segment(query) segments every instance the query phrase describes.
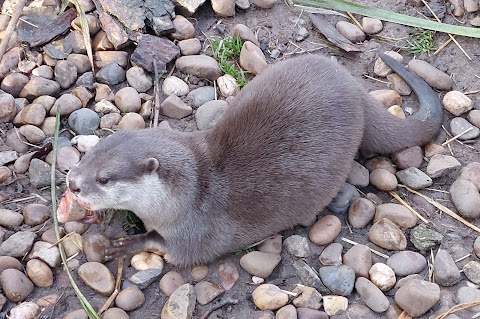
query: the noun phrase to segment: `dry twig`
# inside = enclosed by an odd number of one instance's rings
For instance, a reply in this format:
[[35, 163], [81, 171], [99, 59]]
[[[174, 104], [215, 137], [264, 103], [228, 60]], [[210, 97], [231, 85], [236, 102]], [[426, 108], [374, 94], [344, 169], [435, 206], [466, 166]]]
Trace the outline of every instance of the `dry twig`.
[[27, 1], [28, 0], [18, 0], [18, 1], [14, 10], [11, 18], [7, 27], [3, 38], [0, 44], [0, 61], [2, 60], [3, 56], [6, 51], [8, 43], [13, 32], [16, 26], [23, 11], [23, 9]]
[[430, 222], [426, 219], [419, 213], [415, 210], [399, 196], [399, 195], [392, 191], [389, 191], [390, 195], [393, 197], [408, 209], [421, 220], [426, 224], [427, 224]]

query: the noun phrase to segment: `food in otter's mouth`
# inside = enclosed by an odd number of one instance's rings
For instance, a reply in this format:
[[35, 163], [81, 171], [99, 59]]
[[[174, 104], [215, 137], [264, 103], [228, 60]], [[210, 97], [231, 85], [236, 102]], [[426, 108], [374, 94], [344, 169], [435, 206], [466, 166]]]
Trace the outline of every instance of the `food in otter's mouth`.
[[85, 223], [92, 223], [97, 221], [97, 216], [96, 212], [89, 210], [83, 206], [79, 203], [77, 197], [68, 189], [64, 194], [58, 206], [57, 211], [57, 215], [59, 222], [64, 223], [71, 221], [81, 221]]

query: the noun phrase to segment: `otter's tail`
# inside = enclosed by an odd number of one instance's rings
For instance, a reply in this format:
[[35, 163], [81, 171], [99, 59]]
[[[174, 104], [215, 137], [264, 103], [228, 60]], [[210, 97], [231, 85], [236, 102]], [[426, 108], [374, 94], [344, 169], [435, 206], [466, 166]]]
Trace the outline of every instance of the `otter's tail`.
[[419, 102], [419, 108], [413, 115], [403, 119], [398, 118], [391, 114], [377, 103], [372, 103], [365, 109], [365, 129], [361, 149], [365, 151], [386, 154], [395, 152], [411, 146], [422, 145], [430, 141], [436, 134], [440, 128], [443, 117], [443, 109], [438, 96], [426, 82], [415, 74], [408, 70], [400, 63], [386, 54], [380, 53], [379, 55], [384, 62], [410, 86], [416, 95]]

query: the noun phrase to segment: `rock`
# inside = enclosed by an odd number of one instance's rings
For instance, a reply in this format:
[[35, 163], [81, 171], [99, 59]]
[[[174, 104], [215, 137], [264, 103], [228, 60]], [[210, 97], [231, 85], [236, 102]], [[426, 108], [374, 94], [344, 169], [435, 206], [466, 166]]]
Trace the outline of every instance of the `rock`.
[[47, 79], [40, 77], [32, 77], [28, 83], [24, 87], [20, 93], [19, 97], [25, 98], [29, 100], [32, 100], [40, 96], [45, 95], [49, 95], [53, 96], [57, 94], [60, 90], [60, 85], [55, 81]]
[[218, 15], [224, 17], [231, 17], [235, 15], [235, 0], [230, 0], [226, 1], [220, 0], [212, 0], [211, 2], [213, 11]]
[[86, 88], [82, 86], [79, 86], [72, 90], [72, 94], [78, 98], [81, 102], [82, 103], [82, 107], [86, 107], [89, 101], [93, 98], [93, 94]]
[[13, 234], [0, 245], [0, 256], [6, 256], [23, 258], [30, 250], [34, 241], [36, 237], [35, 233], [28, 231], [20, 231]]
[[472, 110], [468, 113], [467, 118], [467, 120], [474, 125], [479, 128], [480, 128], [480, 110]]
[[395, 175], [390, 172], [387, 170], [379, 168], [374, 170], [370, 173], [370, 183], [379, 189], [385, 191], [391, 191], [397, 188], [398, 182]]
[[[23, 217], [25, 224], [32, 226], [38, 225], [43, 223], [44, 222], [49, 218], [50, 218], [50, 209], [49, 207], [42, 204], [27, 204], [27, 205], [23, 207], [22, 211]], [[0, 216], [4, 215], [0, 212]]]
[[440, 248], [435, 257], [433, 267], [435, 278], [436, 283], [442, 286], [451, 286], [457, 283], [460, 279], [460, 273], [453, 259], [448, 252]]
[[368, 272], [372, 265], [372, 254], [370, 250], [366, 245], [358, 244], [349, 249], [343, 256], [343, 264], [348, 266], [353, 269], [357, 277], [364, 277], [368, 278]]
[[100, 69], [97, 73], [96, 76], [97, 81], [108, 85], [115, 85], [125, 81], [126, 77], [126, 73], [124, 69], [117, 63], [115, 62], [111, 62], [113, 63], [108, 64]]
[[0, 62], [0, 80], [4, 78], [9, 72], [12, 69], [16, 67], [21, 59], [23, 59], [24, 54], [23, 53], [23, 49], [19, 46], [17, 46], [7, 51], [3, 56]]
[[100, 69], [105, 67], [113, 63], [117, 63], [121, 68], [126, 68], [128, 63], [128, 52], [122, 51], [112, 51], [109, 50], [105, 51], [99, 51], [95, 52], [94, 57], [94, 64], [97, 69]]
[[138, 93], [134, 88], [130, 87], [126, 87], [119, 90], [115, 95], [115, 104], [119, 110], [123, 113], [134, 112], [138, 112], [141, 107], [141, 101], [140, 97]]
[[325, 312], [311, 309], [307, 308], [297, 308], [297, 313], [298, 319], [327, 319], [329, 318], [327, 314]]
[[68, 123], [70, 127], [74, 132], [78, 134], [85, 135], [94, 134], [98, 128], [100, 123], [100, 119], [97, 113], [87, 108], [82, 108], [75, 111], [70, 114], [68, 118]]
[[105, 114], [112, 113], [120, 113], [120, 110], [111, 102], [105, 99], [103, 99], [101, 100], [95, 104], [95, 110], [96, 112]]
[[92, 44], [93, 51], [110, 50], [114, 49], [114, 45], [111, 43], [106, 34], [104, 30], [100, 30], [95, 36], [93, 39]]
[[273, 7], [278, 1], [276, 0], [252, 0], [252, 1], [257, 7], [265, 9], [269, 9]]
[[73, 311], [67, 314], [63, 319], [88, 319], [88, 316], [84, 309], [79, 309], [74, 311]]
[[10, 301], [15, 302], [20, 302], [25, 300], [30, 294], [33, 290], [33, 285], [31, 281], [20, 271], [16, 269], [5, 269], [0, 275], [0, 284], [6, 296]]
[[[87, 55], [73, 53], [68, 56], [67, 61], [76, 66], [76, 70], [78, 74], [83, 74], [86, 72], [91, 70], [91, 66]], [[56, 68], [59, 67], [57, 63]]]
[[14, 118], [15, 118], [16, 113], [15, 100], [13, 96], [5, 93], [6, 94], [0, 94], [0, 123], [4, 123], [9, 122]]
[[7, 256], [0, 256], [0, 274], [6, 269], [16, 269], [20, 271], [23, 271], [23, 266], [19, 260], [13, 257]]
[[90, 71], [88, 72], [87, 72], [78, 77], [76, 84], [78, 86], [83, 86], [90, 90], [93, 90], [95, 87], [95, 78], [93, 74], [94, 73]]
[[480, 191], [480, 163], [478, 162], [472, 162], [468, 164], [460, 171], [460, 174], [457, 179], [468, 180], [474, 184], [479, 191]]
[[322, 296], [315, 288], [304, 286], [296, 286], [292, 292], [297, 294], [297, 297], [292, 300], [292, 304], [296, 307], [303, 307], [317, 310], [321, 307], [322, 303]]
[[0, 226], [9, 227], [14, 227], [19, 226], [23, 223], [24, 217], [19, 213], [6, 209], [1, 209], [0, 207]]
[[107, 128], [111, 129], [114, 126], [118, 124], [122, 118], [122, 116], [118, 113], [111, 113], [103, 116], [100, 120], [100, 128]]
[[18, 72], [14, 72], [9, 74], [5, 77], [1, 83], [1, 84], [0, 88], [7, 93], [8, 93], [15, 97], [19, 97], [19, 95], [23, 88], [28, 82], [29, 80], [28, 76]]
[[66, 222], [63, 226], [66, 233], [75, 232], [79, 234], [82, 234], [87, 231], [90, 225], [75, 221], [71, 221], [73, 222]]
[[189, 92], [189, 87], [184, 81], [177, 77], [173, 76], [168, 76], [164, 81], [162, 85], [162, 89], [165, 95], [169, 96], [170, 95], [183, 96], [188, 94]]
[[78, 267], [78, 274], [84, 283], [91, 288], [100, 294], [104, 296], [109, 296], [113, 293], [114, 289], [115, 283], [113, 276], [110, 272], [107, 267], [102, 264], [98, 262], [87, 262]]
[[406, 249], [407, 242], [404, 234], [393, 222], [386, 218], [382, 218], [372, 225], [368, 233], [369, 239], [375, 244], [380, 247], [391, 250], [402, 250]]
[[[457, 294], [457, 298], [459, 303], [465, 303], [476, 302], [480, 301], [480, 290], [472, 287], [462, 287], [458, 289]], [[480, 306], [476, 305], [478, 306], [468, 308], [470, 311], [475, 312], [479, 312], [480, 310]]]
[[386, 204], [377, 205], [374, 219], [374, 223], [375, 223], [383, 218], [387, 218], [398, 226], [404, 228], [411, 228], [415, 226], [419, 218], [415, 215], [408, 209], [404, 206], [399, 204], [388, 203]]
[[52, 268], [60, 266], [60, 254], [59, 250], [57, 246], [53, 246], [49, 243], [41, 241], [36, 241], [33, 245], [32, 249], [28, 255], [27, 260], [34, 259], [32, 258], [37, 258], [43, 261], [48, 264]]
[[457, 208], [459, 213], [464, 217], [469, 218], [478, 218], [480, 215], [480, 194], [478, 190], [474, 184], [468, 180], [462, 179], [457, 179], [451, 186], [449, 191], [453, 202]]
[[232, 261], [227, 261], [219, 266], [219, 270], [218, 271], [221, 282], [221, 286], [226, 290], [230, 290], [232, 288], [239, 278], [239, 275], [238, 270], [235, 264], [236, 263], [230, 262]]
[[369, 171], [362, 165], [355, 161], [354, 161], [348, 177], [347, 180], [348, 183], [358, 187], [365, 187], [369, 185]]
[[256, 45], [258, 48], [260, 45], [255, 35], [251, 30], [250, 28], [243, 24], [236, 24], [231, 30], [232, 37], [233, 36], [238, 36], [244, 41], [249, 41]]
[[[462, 134], [462, 135], [458, 137], [458, 139], [463, 140], [468, 140], [477, 138], [480, 134], [480, 129], [477, 127], [473, 126], [470, 122], [465, 119], [461, 117], [455, 117], [457, 118], [453, 118], [450, 122], [450, 128], [452, 135], [456, 136]], [[470, 130], [467, 132], [465, 131]]]
[[32, 75], [36, 77], [43, 77], [43, 78], [52, 80], [54, 77], [54, 72], [52, 68], [50, 66], [46, 65], [42, 65], [32, 70]]
[[303, 284], [310, 287], [314, 288], [321, 293], [327, 294], [330, 293], [329, 289], [323, 284], [318, 275], [316, 271], [302, 260], [297, 260], [292, 263], [297, 272]]
[[474, 243], [474, 252], [477, 257], [480, 256], [480, 237], [477, 237], [477, 238]]
[[[406, 96], [411, 94], [412, 90], [408, 85], [399, 75], [395, 74], [389, 74], [388, 76], [387, 74], [387, 79], [389, 82], [391, 86], [391, 88], [403, 96]], [[401, 118], [405, 118], [405, 115], [402, 110], [403, 117], [402, 115]], [[401, 110], [401, 106], [397, 106], [400, 110]]]
[[337, 266], [327, 266], [319, 268], [319, 274], [322, 281], [329, 290], [333, 293], [337, 295], [345, 296], [349, 296], [352, 292], [354, 287], [355, 281], [355, 274], [354, 270], [350, 267], [346, 265], [339, 265]]
[[213, 126], [221, 116], [228, 108], [227, 102], [220, 100], [210, 101], [205, 103], [197, 109], [195, 115], [197, 126], [199, 130], [204, 130], [209, 128]]
[[194, 287], [188, 283], [181, 286], [173, 292], [171, 296], [169, 297], [162, 310], [161, 317], [163, 319], [191, 319], [193, 316], [193, 312], [195, 308], [196, 299]]
[[51, 270], [47, 264], [37, 259], [32, 259], [27, 262], [26, 267], [26, 271], [28, 276], [35, 286], [43, 288], [47, 288], [53, 285], [53, 274]]
[[364, 32], [357, 26], [351, 23], [344, 21], [338, 21], [336, 25], [337, 30], [344, 36], [349, 40], [354, 43], [362, 42], [365, 40], [366, 36]]
[[158, 70], [165, 70], [167, 62], [168, 63], [180, 54], [179, 48], [171, 41], [163, 37], [158, 37], [151, 35], [143, 34], [140, 39], [136, 48], [131, 57], [132, 63], [143, 68], [145, 70], [149, 72], [153, 72], [153, 60], [155, 60], [157, 64]]
[[275, 317], [277, 319], [297, 319], [297, 311], [295, 307], [291, 305], [286, 305], [278, 310]]
[[434, 155], [431, 159], [427, 166], [427, 173], [431, 178], [435, 178], [447, 175], [459, 169], [461, 166], [460, 162], [452, 156], [444, 155]]
[[[10, 310], [10, 314], [9, 319], [33, 319], [38, 318], [39, 314], [41, 313], [41, 309], [40, 308], [36, 303], [30, 302], [24, 302], [19, 304]], [[0, 305], [2, 305], [1, 302]]]
[[308, 30], [304, 27], [298, 26], [298, 27], [294, 29], [294, 37], [295, 41], [299, 42], [305, 40], [310, 34]]
[[373, 18], [366, 17], [362, 17], [362, 25], [363, 31], [367, 34], [375, 34], [380, 32], [383, 28], [383, 24], [381, 20]]
[[396, 280], [395, 273], [388, 265], [381, 263], [376, 263], [371, 267], [369, 271], [370, 279], [379, 289], [385, 292], [389, 290], [395, 286]]
[[359, 198], [360, 198], [360, 194], [354, 186], [348, 183], [345, 183], [335, 197], [326, 208], [333, 213], [338, 214], [345, 214], [348, 210], [352, 202]]
[[425, 188], [431, 186], [433, 183], [432, 179], [427, 175], [417, 168], [411, 167], [412, 168], [405, 169], [397, 172], [396, 175], [400, 182], [405, 185], [411, 188], [416, 190]]
[[371, 172], [376, 169], [384, 169], [388, 171], [394, 175], [397, 171], [391, 160], [385, 157], [378, 156], [370, 159], [365, 162], [365, 167]]
[[148, 287], [150, 284], [159, 279], [162, 273], [162, 269], [155, 268], [151, 268], [145, 270], [139, 271], [128, 278], [128, 284], [133, 284], [137, 286], [142, 290]]
[[360, 276], [355, 283], [355, 288], [364, 303], [371, 309], [375, 312], [381, 313], [387, 310], [390, 304], [388, 300], [380, 289], [376, 286], [369, 280]]
[[224, 289], [217, 285], [209, 282], [207, 281], [201, 281], [194, 286], [195, 293], [197, 298], [197, 302], [201, 305], [205, 305], [209, 303], [219, 296], [224, 293]]
[[145, 301], [145, 297], [142, 291], [137, 287], [137, 286], [133, 285], [126, 288], [119, 292], [115, 299], [115, 304], [120, 308], [126, 311], [131, 311], [137, 309], [143, 305]]
[[77, 79], [77, 69], [76, 65], [68, 61], [64, 60], [59, 60], [56, 65], [54, 73], [55, 79], [60, 85], [61, 89], [66, 89], [70, 87]]
[[472, 109], [473, 107], [473, 103], [471, 99], [467, 96], [461, 92], [457, 91], [451, 91], [446, 93], [443, 99], [443, 104], [446, 109], [455, 116], [459, 116], [464, 113]]
[[[156, 254], [144, 251], [133, 256], [130, 263], [136, 270], [141, 271], [153, 268], [162, 270], [164, 266], [164, 263], [162, 257]], [[207, 270], [208, 272], [208, 267]]]
[[82, 106], [81, 100], [71, 94], [63, 94], [56, 100], [53, 106], [50, 111], [50, 115], [55, 116], [57, 111], [57, 108], [60, 107], [60, 108], [59, 112], [61, 116], [69, 115], [73, 112], [80, 109]]
[[340, 296], [324, 296], [323, 299], [323, 304], [326, 314], [330, 316], [334, 316], [341, 313], [346, 310], [347, 310], [348, 306], [348, 299], [344, 297]]
[[215, 100], [215, 88], [210, 86], [204, 86], [191, 91], [187, 96], [185, 101], [190, 104], [195, 108], [197, 108], [209, 101]]
[[304, 237], [297, 235], [292, 235], [287, 238], [284, 242], [284, 244], [288, 253], [293, 256], [300, 258], [306, 258], [310, 256], [311, 252], [308, 244], [308, 240]]
[[0, 165], [4, 165], [10, 163], [14, 161], [18, 158], [18, 155], [16, 151], [0, 151]]
[[261, 252], [266, 253], [276, 254], [280, 255], [282, 250], [282, 236], [280, 235], [276, 235], [265, 240], [258, 246], [258, 250]]
[[311, 241], [318, 245], [325, 245], [330, 243], [337, 237], [341, 230], [341, 222], [339, 218], [333, 215], [326, 215], [319, 219], [310, 229], [309, 233], [309, 237]]
[[217, 85], [222, 96], [227, 97], [233, 96], [237, 94], [240, 89], [239, 84], [238, 86], [237, 82], [234, 77], [229, 74], [225, 74], [217, 79]]
[[429, 250], [442, 242], [443, 238], [443, 235], [429, 228], [423, 222], [411, 230], [410, 235], [410, 239], [414, 246], [421, 251], [425, 251]]
[[436, 284], [421, 280], [415, 279], [407, 282], [395, 293], [395, 302], [406, 312], [412, 317], [416, 317], [420, 316], [426, 312], [438, 302], [440, 298], [440, 287]]
[[222, 73], [217, 61], [211, 57], [204, 55], [194, 55], [190, 56], [182, 56], [176, 60], [176, 68], [185, 73], [193, 75], [200, 78], [205, 78], [213, 81], [223, 74]]
[[270, 284], [262, 284], [255, 289], [252, 294], [254, 304], [261, 310], [276, 310], [284, 306], [288, 303], [288, 295], [284, 292], [280, 290], [277, 286]]
[[[76, 164], [80, 161], [80, 155], [79, 151], [75, 148], [71, 146], [62, 146], [57, 151], [57, 167], [61, 172], [65, 172], [69, 170]], [[51, 151], [46, 158], [47, 163], [51, 166], [53, 155]]]
[[242, 268], [248, 272], [249, 274], [263, 278], [267, 278], [273, 271], [280, 261], [281, 259], [280, 255], [258, 252], [260, 251], [254, 251], [244, 255], [240, 260], [240, 264]]
[[188, 39], [179, 41], [177, 45], [178, 45], [181, 54], [185, 56], [190, 55], [198, 55], [201, 51], [202, 48], [201, 43], [197, 38], [191, 38], [193, 39]]
[[176, 272], [172, 271], [171, 271], [167, 273], [161, 278], [159, 283], [160, 289], [166, 296], [170, 296], [179, 288], [185, 284], [184, 280], [180, 274]]
[[178, 96], [174, 95], [169, 95], [161, 104], [160, 113], [168, 117], [176, 119], [180, 119], [189, 115], [192, 114], [193, 110], [190, 106], [183, 102]]
[[105, 262], [105, 248], [110, 246], [110, 241], [106, 236], [101, 233], [90, 233], [83, 236], [82, 244], [83, 250], [86, 257], [87, 261], [92, 262]]
[[375, 90], [368, 93], [372, 96], [386, 108], [388, 108], [395, 105], [401, 105], [402, 103], [402, 97], [394, 90], [383, 89], [381, 90]]
[[147, 92], [153, 85], [152, 77], [148, 74], [140, 67], [132, 66], [126, 73], [126, 77], [128, 84], [138, 92]]
[[393, 269], [396, 275], [401, 277], [422, 272], [425, 267], [427, 263], [425, 257], [420, 254], [416, 252], [410, 251], [401, 251], [403, 252], [398, 252], [390, 256], [387, 260], [386, 264]]
[[[392, 74], [393, 70], [385, 64], [381, 58], [380, 57], [375, 61], [374, 68], [374, 73], [379, 76], [381, 77], [385, 77], [390, 74]], [[397, 52], [395, 51], [386, 51], [385, 54], [388, 55], [396, 60], [401, 63], [403, 63], [403, 56]]]
[[129, 317], [127, 313], [123, 310], [119, 308], [111, 308], [107, 310], [106, 310], [101, 318], [104, 319], [129, 319]]
[[[30, 182], [34, 188], [39, 188], [50, 185], [50, 179], [51, 169], [50, 165], [38, 159], [34, 158], [30, 161], [29, 172]], [[59, 184], [61, 179], [64, 178], [63, 174], [57, 170], [56, 175], [56, 183]]]
[[417, 59], [412, 59], [408, 64], [408, 68], [413, 72], [426, 81], [431, 87], [441, 90], [447, 90], [451, 89], [452, 85], [452, 80], [449, 75], [441, 71], [435, 67], [431, 65], [425, 61]]
[[250, 8], [250, 1], [248, 0], [235, 0], [235, 4], [237, 8], [243, 10], [248, 10], [246, 9]]
[[352, 203], [349, 209], [348, 216], [348, 220], [350, 225], [354, 228], [360, 229], [366, 227], [372, 220], [375, 214], [375, 209], [376, 211], [375, 205], [371, 200], [364, 198], [359, 198]]
[[394, 154], [393, 158], [396, 165], [398, 169], [406, 169], [412, 167], [419, 168], [423, 161], [423, 153], [421, 147], [417, 146], [413, 146], [415, 147], [410, 147]]
[[240, 54], [239, 62], [241, 67], [245, 70], [255, 75], [259, 74], [267, 67], [267, 63], [264, 55], [260, 48], [253, 43], [249, 41], [244, 41]]
[[174, 39], [177, 40], [183, 40], [193, 38], [195, 37], [195, 28], [193, 24], [183, 16], [181, 15], [176, 15], [175, 19], [172, 22], [175, 29], [175, 30], [176, 31], [169, 35]]
[[46, 115], [46, 111], [44, 107], [40, 104], [33, 103], [26, 106], [16, 115], [14, 120], [14, 124], [19, 125], [24, 125], [29, 124], [39, 126], [44, 122]]
[[325, 266], [336, 266], [341, 264], [342, 262], [342, 256], [343, 246], [339, 243], [333, 243], [329, 245], [328, 245], [322, 252], [319, 257], [320, 263]]
[[475, 284], [477, 285], [480, 284], [480, 263], [476, 261], [471, 261], [466, 264], [465, 264], [463, 268], [463, 272], [467, 278], [469, 280]]
[[470, 0], [464, 0], [463, 5], [464, 3], [464, 7], [467, 12], [475, 12], [479, 10], [480, 8], [478, 1]]

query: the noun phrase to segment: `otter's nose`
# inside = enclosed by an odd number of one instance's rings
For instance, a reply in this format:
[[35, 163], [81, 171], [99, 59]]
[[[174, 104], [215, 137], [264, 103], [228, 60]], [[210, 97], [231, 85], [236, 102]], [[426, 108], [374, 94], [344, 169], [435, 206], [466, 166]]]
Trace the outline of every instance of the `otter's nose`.
[[76, 181], [74, 180], [70, 179], [68, 183], [68, 187], [72, 193], [76, 194], [80, 193], [80, 188]]

